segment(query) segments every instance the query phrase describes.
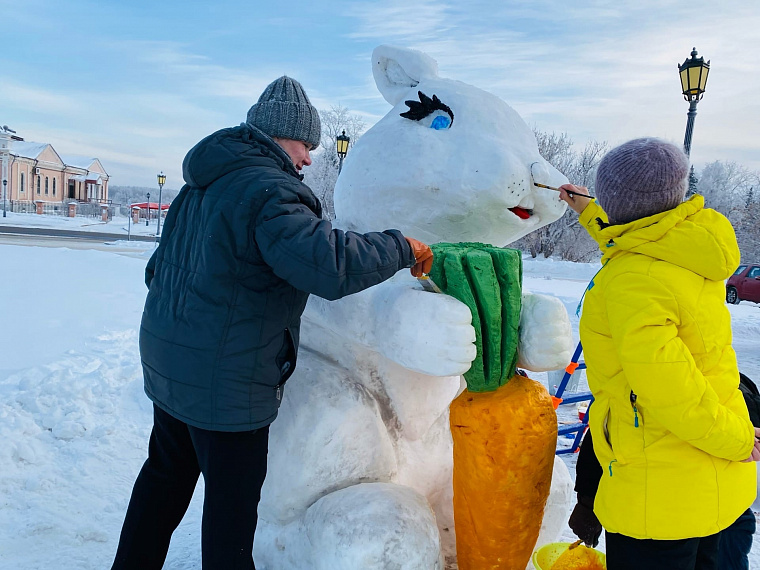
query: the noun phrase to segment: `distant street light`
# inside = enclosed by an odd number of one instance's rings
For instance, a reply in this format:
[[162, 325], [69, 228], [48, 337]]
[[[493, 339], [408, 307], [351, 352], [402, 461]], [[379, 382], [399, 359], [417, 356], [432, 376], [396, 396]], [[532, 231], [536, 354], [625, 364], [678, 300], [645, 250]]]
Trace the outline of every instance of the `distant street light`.
[[697, 51], [694, 47], [690, 55], [692, 59], [686, 59], [682, 65], [678, 65], [682, 88], [682, 92], [686, 101], [690, 102], [689, 110], [687, 116], [687, 124], [684, 142], [684, 150], [687, 155], [690, 155], [691, 142], [695, 118], [697, 113], [697, 105], [703, 96], [705, 91], [710, 65], [709, 61], [705, 62], [703, 57], [697, 58]]
[[8, 172], [8, 163], [10, 150], [11, 134], [15, 132], [6, 125], [0, 127], [0, 175], [2, 178], [3, 187], [2, 191], [3, 207], [3, 217], [6, 217], [7, 182]]
[[146, 228], [149, 224], [150, 212], [150, 192], [147, 192], [147, 207], [146, 224]]
[[156, 235], [156, 243], [158, 243], [160, 235], [161, 219], [162, 192], [162, 188], [165, 183], [166, 177], [161, 170], [157, 177], [159, 188], [158, 216], [157, 230]]
[[344, 129], [341, 135], [336, 136], [336, 150], [339, 157], [339, 175], [342, 169], [343, 161], [347, 154], [349, 145], [350, 137], [346, 136]]

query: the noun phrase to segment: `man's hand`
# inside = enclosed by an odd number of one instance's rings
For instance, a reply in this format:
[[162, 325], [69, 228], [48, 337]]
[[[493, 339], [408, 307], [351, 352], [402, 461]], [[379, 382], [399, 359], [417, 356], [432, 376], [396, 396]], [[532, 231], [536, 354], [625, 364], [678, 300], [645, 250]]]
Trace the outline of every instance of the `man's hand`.
[[432, 267], [433, 259], [433, 253], [429, 246], [419, 241], [412, 238], [406, 237], [406, 239], [412, 249], [416, 262], [414, 266], [410, 268], [411, 274], [415, 277], [420, 277], [424, 274], [429, 273]]
[[[578, 195], [578, 193], [583, 194], [590, 194], [587, 188], [570, 184], [564, 184], [559, 187], [560, 193], [560, 200], [565, 201], [569, 206], [572, 209], [579, 214], [583, 211], [591, 200], [592, 199]], [[572, 194], [568, 194], [569, 190]]]
[[578, 495], [578, 502], [571, 514], [568, 524], [576, 536], [584, 542], [587, 546], [594, 547], [598, 545], [600, 536], [602, 531], [602, 526], [593, 511], [593, 499], [582, 495]]

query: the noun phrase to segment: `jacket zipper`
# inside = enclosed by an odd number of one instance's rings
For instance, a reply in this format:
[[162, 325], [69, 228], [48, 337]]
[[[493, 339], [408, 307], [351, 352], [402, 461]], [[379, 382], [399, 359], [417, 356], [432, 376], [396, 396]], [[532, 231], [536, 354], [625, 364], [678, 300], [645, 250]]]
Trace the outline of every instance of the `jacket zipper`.
[[576, 316], [580, 316], [584, 299], [587, 292], [591, 290], [595, 286], [595, 282], [594, 280], [601, 271], [606, 265], [609, 259], [604, 262], [600, 268], [594, 275], [591, 279], [583, 293], [581, 299], [580, 299], [575, 312]]
[[630, 400], [634, 413], [634, 427], [637, 428], [639, 427], [639, 420], [637, 406], [636, 401], [637, 403], [637, 396], [631, 389], [630, 396]]

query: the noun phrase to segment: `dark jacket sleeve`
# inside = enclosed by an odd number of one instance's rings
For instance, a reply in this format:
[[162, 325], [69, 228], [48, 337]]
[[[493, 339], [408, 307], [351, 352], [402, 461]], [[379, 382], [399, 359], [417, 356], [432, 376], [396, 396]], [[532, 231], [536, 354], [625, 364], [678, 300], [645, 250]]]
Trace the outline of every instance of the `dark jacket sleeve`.
[[740, 381], [739, 388], [743, 395], [747, 406], [751, 422], [756, 427], [760, 427], [760, 393], [757, 387], [752, 380], [742, 373], [740, 373]]
[[602, 476], [602, 468], [595, 454], [590, 430], [588, 430], [582, 440], [576, 465], [576, 475], [575, 490], [578, 495], [594, 499]]
[[366, 289], [391, 277], [399, 270], [413, 266], [415, 261], [411, 248], [402, 234], [397, 229], [363, 234], [333, 228], [330, 222], [321, 219], [300, 200], [296, 188], [283, 184], [280, 188], [267, 190], [264, 202], [254, 223], [255, 239], [264, 260], [272, 269], [276, 275], [298, 289], [330, 300], [334, 300]]
[[[172, 202], [165, 221], [161, 235], [161, 242], [165, 242], [173, 230], [177, 219], [177, 213], [182, 202], [186, 196], [189, 188], [186, 184]], [[145, 270], [145, 284], [149, 288], [155, 272], [158, 251], [161, 249], [160, 243], [149, 260]]]

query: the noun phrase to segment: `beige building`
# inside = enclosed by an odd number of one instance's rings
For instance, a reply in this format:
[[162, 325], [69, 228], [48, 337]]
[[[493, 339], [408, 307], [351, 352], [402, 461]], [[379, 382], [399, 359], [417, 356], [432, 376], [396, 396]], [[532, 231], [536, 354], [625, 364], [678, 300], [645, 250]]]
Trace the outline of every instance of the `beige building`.
[[83, 202], [109, 203], [108, 194], [108, 183], [109, 177], [99, 159], [65, 155], [61, 155], [48, 143], [39, 143], [27, 141], [15, 136], [9, 136], [7, 155], [3, 157], [7, 182], [6, 199], [12, 201], [27, 201], [62, 202], [71, 199]]

